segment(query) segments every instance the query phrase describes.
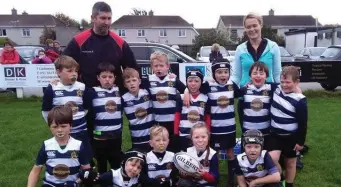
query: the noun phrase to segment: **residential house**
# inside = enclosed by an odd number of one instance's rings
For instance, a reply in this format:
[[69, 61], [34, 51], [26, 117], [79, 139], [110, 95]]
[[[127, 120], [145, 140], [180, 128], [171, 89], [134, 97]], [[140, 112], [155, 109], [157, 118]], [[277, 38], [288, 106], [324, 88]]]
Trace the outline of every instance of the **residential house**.
[[[263, 20], [264, 24], [272, 27], [273, 31], [279, 35], [284, 37], [285, 32], [294, 30], [298, 29], [311, 28], [316, 28], [317, 20], [310, 15], [275, 15], [274, 10], [270, 9], [269, 15], [263, 15]], [[229, 33], [231, 41], [235, 41], [239, 38], [242, 38], [244, 33], [244, 27], [243, 22], [245, 15], [221, 15], [218, 21], [217, 29]]]
[[154, 15], [151, 10], [148, 15], [143, 16], [133, 15], [125, 15], [121, 17], [112, 24], [112, 29], [128, 42], [146, 42], [144, 41], [161, 43], [171, 45], [191, 45], [193, 40], [199, 34], [194, 28], [192, 24], [190, 24], [185, 20], [179, 16], [168, 16]]
[[57, 39], [62, 45], [66, 45], [79, 30], [78, 28], [68, 27], [58, 19], [51, 15], [32, 15], [25, 12], [19, 15], [16, 9], [12, 8], [12, 14], [8, 15], [0, 15], [0, 37], [6, 37], [10, 39], [19, 45], [39, 45], [40, 41], [39, 39], [42, 34], [44, 27], [52, 28], [56, 31], [56, 35]]
[[320, 47], [328, 47], [332, 45], [341, 45], [341, 27], [334, 27], [336, 28], [322, 29], [318, 30], [317, 42], [317, 46]]

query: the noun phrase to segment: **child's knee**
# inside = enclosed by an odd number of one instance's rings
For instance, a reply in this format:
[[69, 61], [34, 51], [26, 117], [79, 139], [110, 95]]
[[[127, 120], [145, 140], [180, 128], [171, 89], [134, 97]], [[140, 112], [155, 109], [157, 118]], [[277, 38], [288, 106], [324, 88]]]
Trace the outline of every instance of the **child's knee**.
[[285, 165], [287, 169], [295, 169], [296, 167], [296, 163], [297, 159], [295, 158], [287, 158], [285, 161]]

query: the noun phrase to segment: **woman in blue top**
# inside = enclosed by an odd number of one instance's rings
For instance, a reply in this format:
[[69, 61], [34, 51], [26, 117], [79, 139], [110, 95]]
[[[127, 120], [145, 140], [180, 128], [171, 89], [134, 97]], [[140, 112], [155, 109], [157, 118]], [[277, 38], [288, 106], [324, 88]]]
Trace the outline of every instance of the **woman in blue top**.
[[[254, 62], [259, 61], [264, 62], [267, 66], [269, 70], [269, 75], [266, 82], [271, 82], [280, 83], [281, 63], [281, 57], [279, 48], [277, 43], [265, 38], [262, 38], [261, 30], [263, 25], [263, 21], [262, 17], [256, 14], [250, 13], [244, 19], [244, 26], [246, 34], [249, 40], [239, 45], [236, 50], [235, 56], [235, 60], [233, 66], [233, 72], [232, 79], [235, 83], [241, 87], [245, 86], [250, 80], [249, 71], [251, 66]], [[242, 125], [242, 117], [243, 112], [242, 107], [242, 99], [240, 99], [238, 105], [238, 110], [239, 118]]]

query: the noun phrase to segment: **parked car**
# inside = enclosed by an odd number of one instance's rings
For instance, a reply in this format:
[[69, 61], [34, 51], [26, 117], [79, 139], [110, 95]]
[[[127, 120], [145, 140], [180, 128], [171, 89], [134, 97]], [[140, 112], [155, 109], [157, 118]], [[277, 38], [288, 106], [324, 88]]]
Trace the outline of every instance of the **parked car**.
[[[20, 56], [20, 64], [26, 64], [30, 63], [31, 65], [32, 60], [39, 54], [39, 50], [44, 50], [44, 48], [39, 46], [18, 46], [14, 47], [19, 54]], [[0, 48], [0, 56], [1, 56], [3, 48]]]
[[163, 52], [167, 54], [170, 65], [170, 71], [178, 76], [179, 76], [179, 63], [190, 62], [199, 62], [187, 55], [181, 51], [164, 44], [157, 43], [143, 42], [128, 42], [129, 45], [133, 52], [138, 64], [141, 66], [141, 74], [142, 78], [147, 78], [147, 74], [152, 74], [152, 71], [150, 67], [150, 56], [153, 52], [158, 51], [159, 51]]
[[[206, 62], [210, 62], [209, 60], [209, 56], [211, 52], [211, 46], [202, 46], [197, 54], [196, 60]], [[226, 59], [230, 62], [234, 61], [234, 57], [230, 55], [228, 51], [224, 48], [226, 47], [220, 46], [220, 52], [222, 55], [224, 59]]]
[[308, 47], [303, 49], [300, 52], [294, 56], [294, 60], [297, 61], [303, 61], [318, 60], [322, 54], [327, 48], [328, 47]]
[[290, 62], [294, 61], [294, 59], [293, 55], [290, 54], [284, 47], [280, 46], [279, 46], [281, 57], [281, 61], [284, 62]]

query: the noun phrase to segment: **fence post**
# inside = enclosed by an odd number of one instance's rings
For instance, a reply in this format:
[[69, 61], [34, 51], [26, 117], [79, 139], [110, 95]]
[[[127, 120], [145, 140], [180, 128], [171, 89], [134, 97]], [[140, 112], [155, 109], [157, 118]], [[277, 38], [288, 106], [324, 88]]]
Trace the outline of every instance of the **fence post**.
[[16, 88], [16, 92], [17, 98], [23, 98], [24, 94], [23, 92], [23, 88]]

